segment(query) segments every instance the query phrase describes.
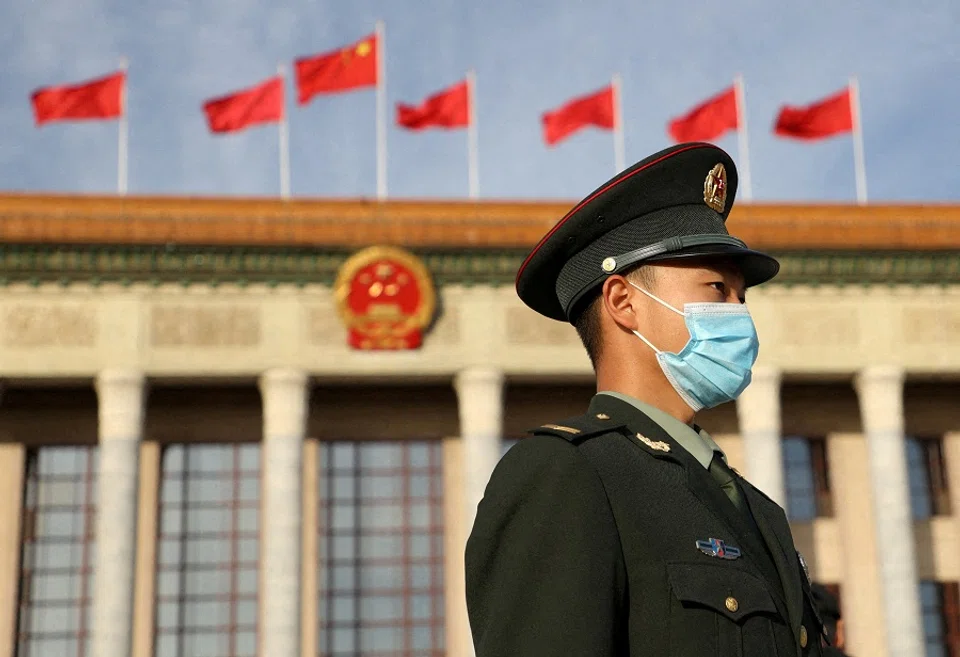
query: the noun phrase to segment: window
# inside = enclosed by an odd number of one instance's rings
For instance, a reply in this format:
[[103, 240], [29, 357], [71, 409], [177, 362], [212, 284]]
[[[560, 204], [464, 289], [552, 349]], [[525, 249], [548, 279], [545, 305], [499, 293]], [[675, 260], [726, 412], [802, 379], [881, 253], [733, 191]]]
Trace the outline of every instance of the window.
[[254, 657], [257, 653], [258, 553], [260, 490], [260, 446], [230, 444], [196, 445], [169, 445], [163, 452], [157, 568], [156, 657]]
[[920, 589], [922, 620], [926, 646], [925, 657], [960, 657], [960, 591], [956, 582], [945, 583], [930, 581], [920, 581]]
[[811, 521], [817, 517], [828, 517], [833, 515], [832, 493], [830, 487], [826, 440], [822, 438], [787, 437], [783, 441], [783, 456], [788, 518], [793, 521]]
[[443, 506], [442, 445], [438, 442], [333, 442], [320, 445], [320, 554], [319, 647], [323, 657], [375, 657], [382, 654], [399, 657], [430, 657], [444, 653], [443, 530]]
[[43, 657], [57, 655], [83, 657], [90, 654], [91, 605], [93, 581], [91, 577], [95, 563], [95, 535], [97, 451], [95, 447], [47, 447], [28, 453], [23, 508], [23, 538], [20, 579], [17, 655], [21, 657]]
[[950, 514], [950, 501], [941, 440], [926, 438], [908, 438], [906, 442], [909, 484], [912, 511], [914, 519], [924, 519], [933, 516]]

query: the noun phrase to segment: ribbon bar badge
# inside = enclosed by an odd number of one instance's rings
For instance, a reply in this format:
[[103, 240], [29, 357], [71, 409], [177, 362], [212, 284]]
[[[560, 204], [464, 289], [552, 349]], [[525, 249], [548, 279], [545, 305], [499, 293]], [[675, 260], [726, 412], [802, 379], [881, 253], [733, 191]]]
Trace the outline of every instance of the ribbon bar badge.
[[740, 557], [742, 553], [740, 549], [735, 547], [726, 545], [722, 539], [710, 538], [707, 540], [696, 540], [696, 547], [706, 555], [728, 560], [734, 560]]

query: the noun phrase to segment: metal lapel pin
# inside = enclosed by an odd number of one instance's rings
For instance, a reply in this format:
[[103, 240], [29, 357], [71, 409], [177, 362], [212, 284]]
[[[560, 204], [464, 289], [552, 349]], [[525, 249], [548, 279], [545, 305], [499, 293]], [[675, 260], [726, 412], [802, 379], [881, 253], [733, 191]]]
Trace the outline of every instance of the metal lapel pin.
[[722, 539], [710, 538], [707, 540], [696, 540], [696, 546], [700, 551], [709, 556], [730, 560], [734, 560], [740, 557], [742, 553], [740, 549], [735, 547], [726, 545]]

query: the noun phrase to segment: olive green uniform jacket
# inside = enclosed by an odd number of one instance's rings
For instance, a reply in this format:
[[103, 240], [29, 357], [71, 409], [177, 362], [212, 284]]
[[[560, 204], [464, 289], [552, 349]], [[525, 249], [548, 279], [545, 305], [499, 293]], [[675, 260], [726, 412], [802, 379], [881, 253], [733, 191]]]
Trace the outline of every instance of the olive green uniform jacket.
[[[812, 602], [809, 582], [782, 509], [741, 477], [738, 482], [753, 517], [737, 509], [707, 470], [657, 424], [631, 404], [602, 393], [593, 398], [588, 414], [537, 429], [508, 452], [495, 469], [480, 505], [466, 551], [467, 604], [477, 657], [671, 657], [803, 657], [820, 654], [821, 625]], [[716, 549], [719, 544], [714, 538], [741, 553]]]

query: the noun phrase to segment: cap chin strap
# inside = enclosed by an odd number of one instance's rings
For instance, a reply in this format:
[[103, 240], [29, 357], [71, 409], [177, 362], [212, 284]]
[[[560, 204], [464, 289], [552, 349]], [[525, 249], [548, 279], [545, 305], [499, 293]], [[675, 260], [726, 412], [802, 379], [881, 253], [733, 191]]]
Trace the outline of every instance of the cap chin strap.
[[744, 242], [732, 236], [723, 234], [703, 234], [688, 236], [676, 236], [613, 257], [615, 268], [605, 274], [609, 275], [616, 273], [636, 263], [650, 258], [668, 253], [679, 251], [685, 248], [698, 246], [711, 245], [733, 246], [743, 248], [748, 248]]
[[[634, 264], [661, 255], [678, 251], [687, 247], [711, 245], [733, 246], [746, 249], [747, 245], [743, 241], [726, 234], [702, 234], [696, 235], [672, 237], [616, 256], [606, 258], [602, 261], [600, 274], [570, 299], [564, 308], [564, 312], [569, 318], [570, 312], [585, 294], [609, 276], [620, 272]], [[606, 269], [609, 264], [610, 268]]]

